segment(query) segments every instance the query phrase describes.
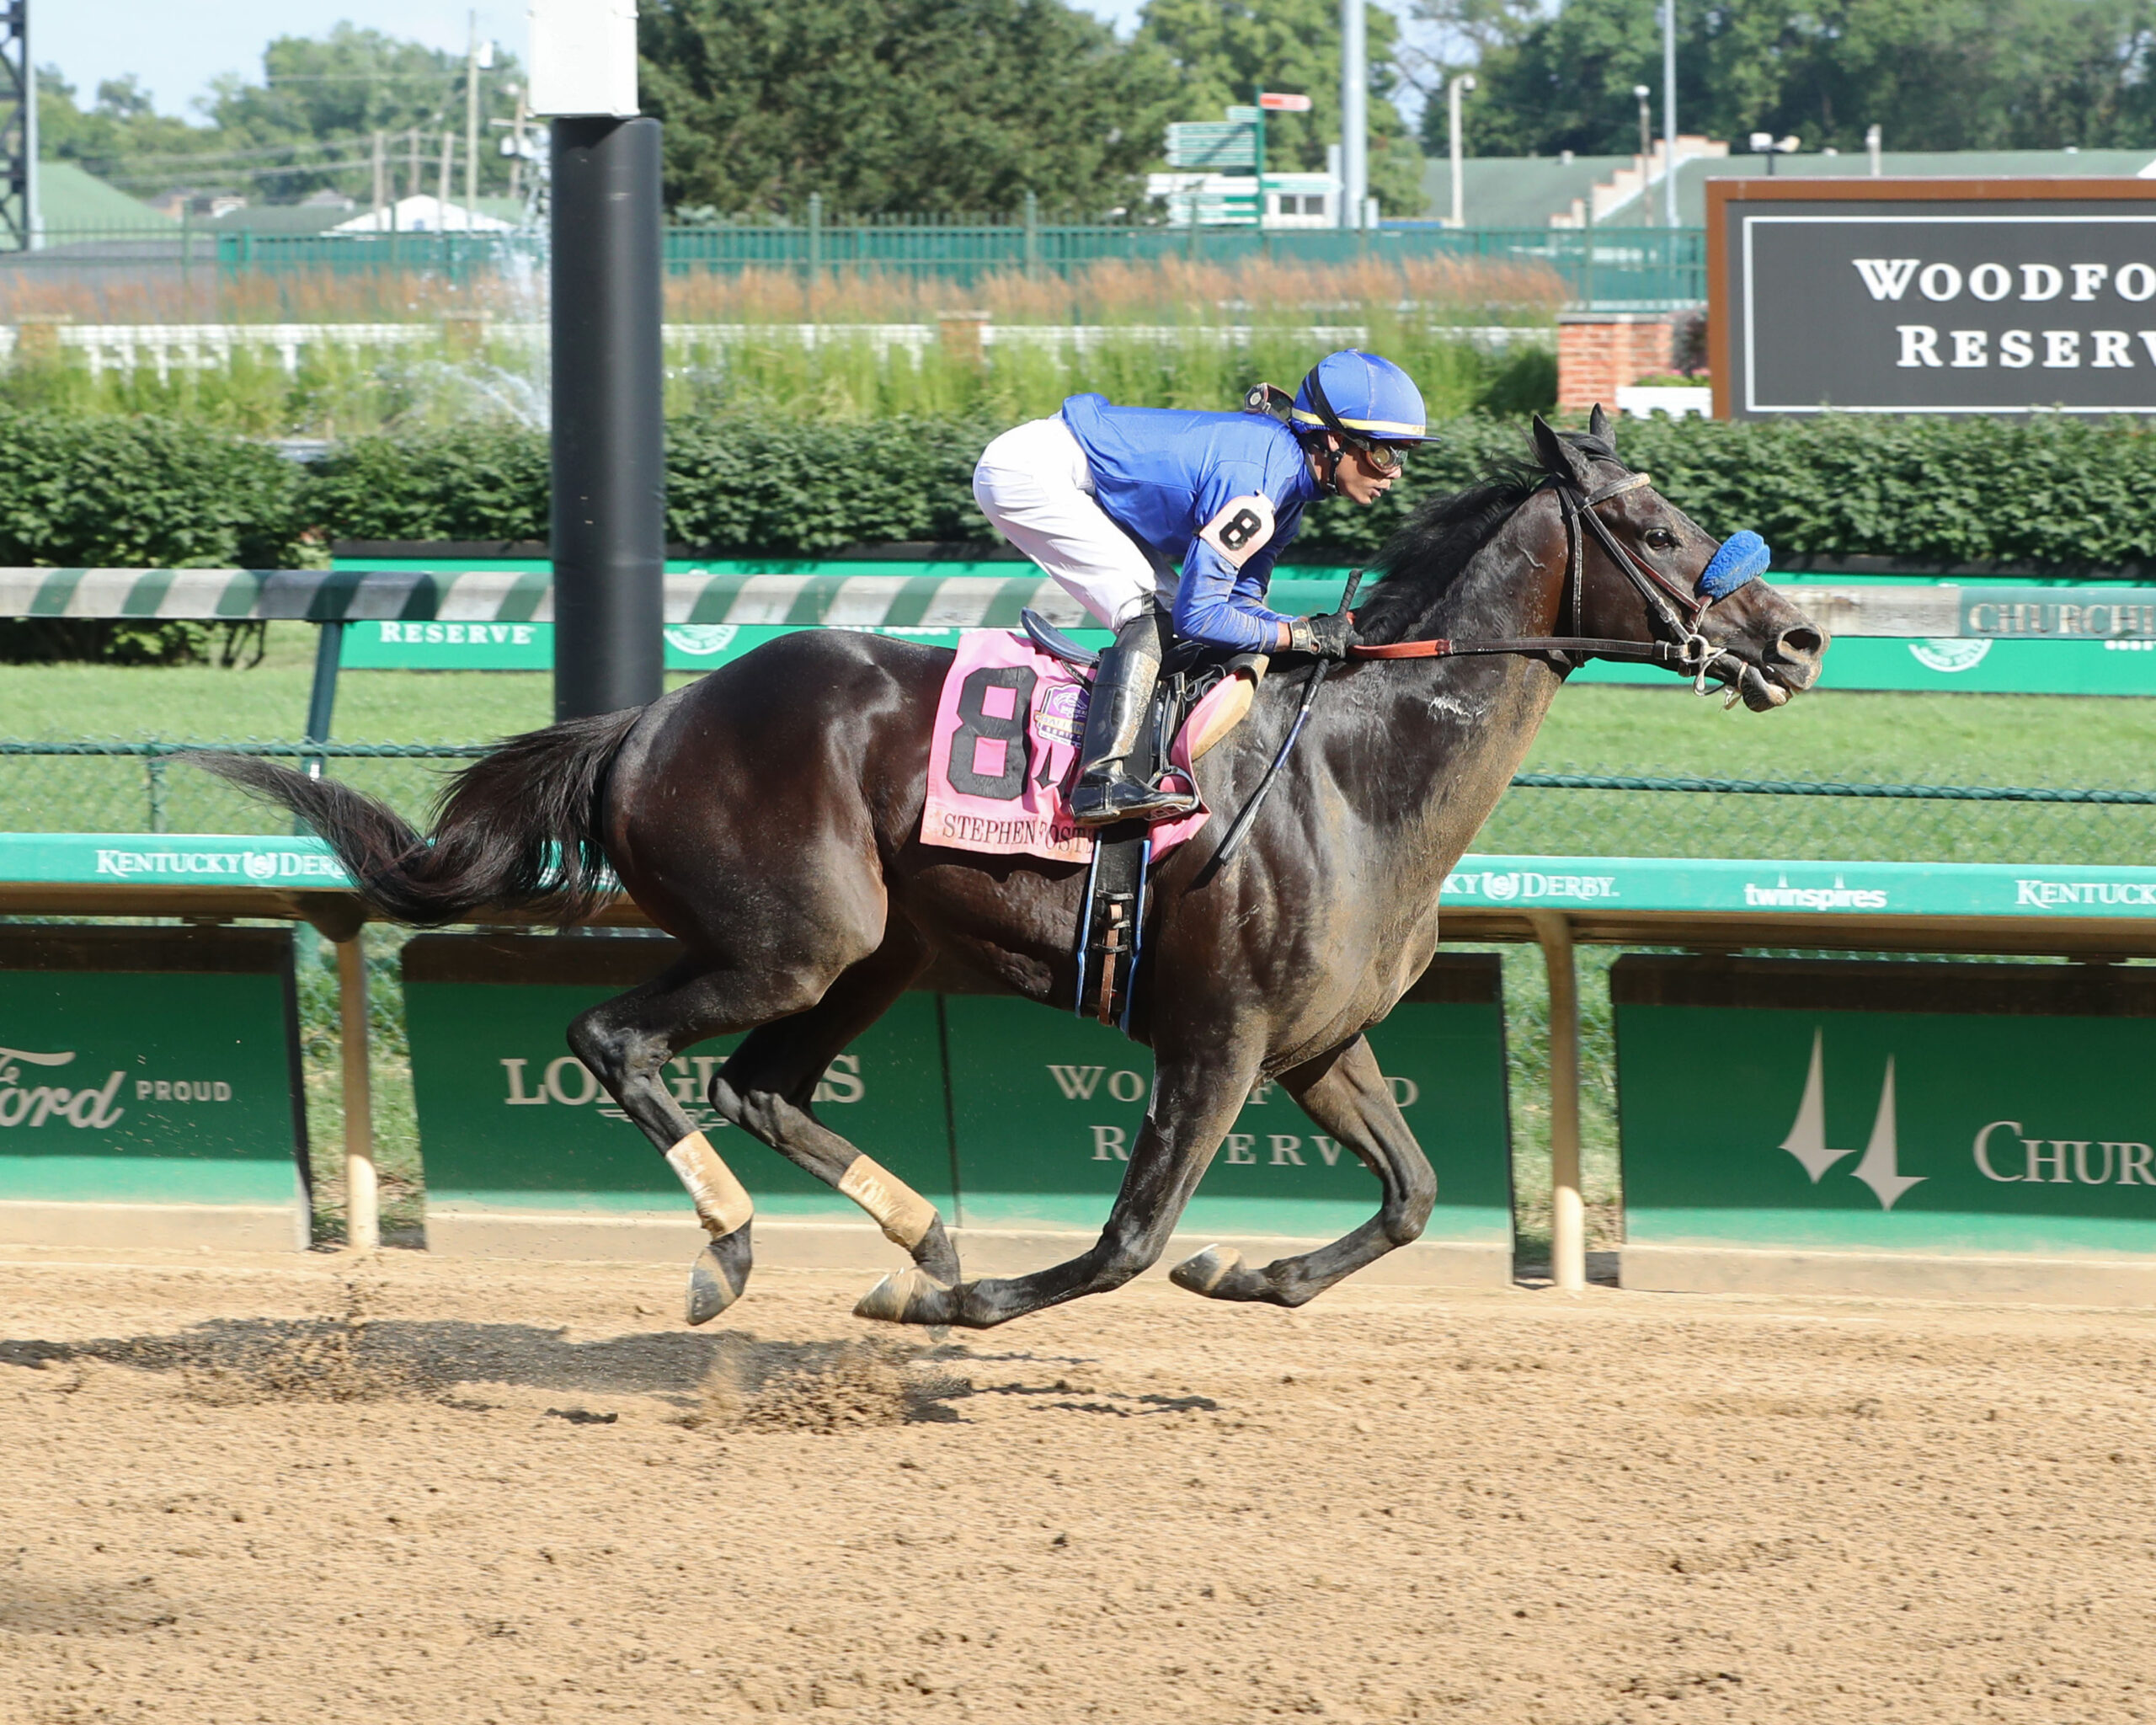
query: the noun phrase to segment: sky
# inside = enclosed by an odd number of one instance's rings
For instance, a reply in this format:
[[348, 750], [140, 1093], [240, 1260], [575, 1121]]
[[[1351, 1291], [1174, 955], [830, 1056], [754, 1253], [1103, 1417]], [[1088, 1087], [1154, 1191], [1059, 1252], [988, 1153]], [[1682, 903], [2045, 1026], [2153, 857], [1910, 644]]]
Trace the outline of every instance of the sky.
[[[99, 82], [133, 72], [152, 94], [158, 110], [197, 120], [192, 103], [219, 73], [233, 72], [259, 78], [263, 48], [279, 35], [318, 35], [347, 19], [460, 53], [466, 46], [471, 4], [440, 0], [31, 0], [31, 53], [40, 67], [57, 65], [87, 107]], [[522, 0], [495, 0], [478, 8], [479, 31], [521, 55], [527, 10]]]

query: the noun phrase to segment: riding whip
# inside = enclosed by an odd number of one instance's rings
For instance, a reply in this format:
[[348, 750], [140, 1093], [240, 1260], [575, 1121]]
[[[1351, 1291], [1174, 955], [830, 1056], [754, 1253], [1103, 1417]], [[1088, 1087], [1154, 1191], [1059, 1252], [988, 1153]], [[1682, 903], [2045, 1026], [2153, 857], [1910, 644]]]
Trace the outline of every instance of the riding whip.
[[[1208, 873], [1216, 873], [1231, 862], [1253, 823], [1280, 769], [1296, 745], [1315, 697], [1334, 662], [1329, 660], [1317, 660], [1304, 691], [1295, 718], [1280, 749], [1248, 798], [1209, 866]], [[1343, 611], [1351, 611], [1364, 575], [1360, 569], [1350, 572], [1340, 609]]]

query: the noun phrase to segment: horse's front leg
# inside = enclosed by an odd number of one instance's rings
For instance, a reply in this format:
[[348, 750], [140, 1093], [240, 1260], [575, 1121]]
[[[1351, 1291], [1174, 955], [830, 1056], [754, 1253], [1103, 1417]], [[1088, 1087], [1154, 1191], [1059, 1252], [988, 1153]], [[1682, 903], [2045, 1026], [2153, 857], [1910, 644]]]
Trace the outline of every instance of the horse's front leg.
[[1346, 1236], [1312, 1252], [1279, 1259], [1261, 1269], [1249, 1267], [1236, 1252], [1215, 1245], [1176, 1268], [1171, 1277], [1178, 1285], [1213, 1298], [1298, 1306], [1391, 1250], [1418, 1237], [1427, 1222], [1437, 1194], [1434, 1173], [1401, 1113], [1366, 1038], [1359, 1036], [1339, 1049], [1281, 1075], [1280, 1081], [1317, 1126], [1352, 1149], [1380, 1180], [1383, 1197], [1379, 1214]]
[[1067, 1300], [1118, 1288], [1158, 1261], [1183, 1210], [1249, 1093], [1257, 1072], [1257, 1054], [1211, 1049], [1193, 1055], [1159, 1055], [1152, 1098], [1106, 1226], [1094, 1247], [1071, 1260], [1031, 1274], [939, 1287], [917, 1270], [888, 1278], [860, 1301], [856, 1315], [899, 1322], [986, 1328]]

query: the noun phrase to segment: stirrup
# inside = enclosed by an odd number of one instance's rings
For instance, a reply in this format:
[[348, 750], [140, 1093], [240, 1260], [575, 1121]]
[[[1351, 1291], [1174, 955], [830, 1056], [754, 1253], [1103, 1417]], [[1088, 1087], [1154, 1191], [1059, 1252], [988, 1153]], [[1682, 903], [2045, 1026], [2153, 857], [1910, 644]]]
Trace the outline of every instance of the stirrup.
[[1085, 827], [1105, 825], [1134, 819], [1150, 822], [1188, 814], [1198, 806], [1197, 794], [1172, 792], [1119, 772], [1113, 777], [1096, 783], [1081, 782], [1070, 792], [1068, 802], [1074, 825]]

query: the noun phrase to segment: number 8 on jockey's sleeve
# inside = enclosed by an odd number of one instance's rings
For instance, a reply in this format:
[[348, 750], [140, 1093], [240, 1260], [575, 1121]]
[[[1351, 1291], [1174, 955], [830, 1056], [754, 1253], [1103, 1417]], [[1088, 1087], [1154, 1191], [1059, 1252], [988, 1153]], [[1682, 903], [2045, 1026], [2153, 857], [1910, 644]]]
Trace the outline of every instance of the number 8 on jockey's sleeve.
[[1343, 620], [1290, 619], [1265, 606], [1271, 571], [1310, 503], [1331, 494], [1370, 504], [1399, 476], [1401, 447], [1428, 440], [1422, 401], [1411, 378], [1387, 360], [1352, 350], [1328, 355], [1309, 375], [1283, 414], [1279, 392], [1252, 392], [1260, 411], [1199, 413], [1116, 407], [1096, 393], [1070, 398], [1058, 417], [1021, 425], [990, 443], [975, 471], [974, 494], [989, 521], [1117, 635], [1094, 680], [1072, 813], [1086, 825], [1171, 814], [1188, 804], [1128, 772], [1166, 641], [1178, 636], [1235, 651], [1305, 650], [1340, 656], [1353, 638]]

